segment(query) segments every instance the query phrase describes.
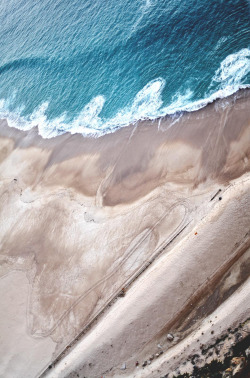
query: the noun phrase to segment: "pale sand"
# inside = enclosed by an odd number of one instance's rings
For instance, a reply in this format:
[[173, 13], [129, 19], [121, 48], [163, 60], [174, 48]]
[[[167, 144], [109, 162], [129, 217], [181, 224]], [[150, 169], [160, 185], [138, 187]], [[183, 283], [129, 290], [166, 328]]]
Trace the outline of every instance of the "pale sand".
[[2, 277], [0, 281], [1, 302], [0, 311], [0, 336], [1, 340], [0, 345], [0, 356], [1, 376], [32, 377], [36, 376], [38, 370], [43, 368], [47, 362], [47, 356], [52, 354], [55, 348], [55, 345], [51, 338], [34, 338], [27, 332], [26, 313], [29, 291], [29, 282], [24, 272], [18, 271], [13, 271]]
[[[117, 301], [106, 315], [100, 322], [53, 370], [49, 377], [66, 377], [73, 371], [77, 370], [85, 377], [96, 377], [102, 372], [106, 377], [120, 376], [122, 372], [120, 368], [126, 362], [126, 369], [122, 376], [140, 376], [138, 369], [134, 373], [136, 360], [140, 361], [140, 365], [152, 355], [160, 351], [156, 345], [160, 344], [165, 353], [161, 359], [171, 359], [172, 351], [169, 357], [167, 350], [175, 343], [167, 341], [167, 335], [170, 331], [178, 339], [182, 339], [190, 332], [192, 320], [196, 319], [195, 325], [197, 328], [207, 310], [197, 316], [197, 307], [202, 308], [207, 301], [211, 302], [209, 311], [213, 310], [212, 296], [217, 286], [221, 301], [227, 290], [240, 281], [240, 271], [245, 263], [245, 257], [239, 266], [228, 276], [231, 267], [244, 254], [250, 259], [250, 247], [249, 235], [245, 235], [249, 228], [250, 180], [236, 184], [223, 193], [223, 202], [218, 202], [205, 218], [195, 224], [195, 228], [189, 233], [173, 248], [159, 258], [133, 285], [124, 298]], [[240, 315], [244, 315], [238, 321], [245, 320], [249, 314], [249, 295], [240, 298]], [[146, 368], [142, 376], [152, 377], [152, 368]], [[232, 305], [232, 315], [227, 323], [235, 319], [235, 309]], [[220, 331], [218, 328], [212, 338], [217, 338]], [[214, 309], [221, 302], [215, 300]], [[205, 334], [204, 339], [211, 337], [210, 331], [210, 335]]]
[[[64, 358], [45, 374], [56, 376], [78, 376], [97, 377], [111, 369], [107, 376], [139, 374], [140, 369], [135, 369], [135, 361], [147, 358], [159, 342], [167, 346], [166, 335], [170, 331], [175, 333], [180, 340], [185, 338], [205, 317], [225, 301], [247, 278], [246, 269], [249, 221], [250, 91], [240, 91], [237, 95], [217, 102], [197, 112], [140, 124], [122, 129], [113, 134], [96, 139], [67, 134], [48, 140], [43, 140], [34, 129], [26, 133], [8, 127], [5, 120], [0, 123], [0, 219], [1, 277], [16, 270], [24, 272], [29, 282], [28, 300], [21, 303], [23, 315], [19, 322], [13, 322], [11, 334], [3, 333], [1, 345], [14, 363], [1, 363], [1, 374], [6, 377], [20, 377], [18, 370], [25, 376], [39, 376], [75, 338], [126, 285], [130, 284], [126, 296], [119, 299], [99, 317], [85, 335], [69, 349]], [[41, 341], [42, 364], [38, 363], [36, 355], [31, 353], [32, 343], [20, 341], [19, 356], [10, 346], [9, 339], [14, 340], [25, 322], [27, 335], [32, 339]], [[1, 295], [5, 308], [1, 313], [1, 322], [8, 322], [9, 314], [17, 309], [16, 301], [7, 304]], [[27, 296], [27, 283], [20, 279], [19, 290]], [[137, 275], [155, 258], [153, 264], [136, 279]], [[127, 369], [121, 372], [120, 367], [125, 361]], [[220, 187], [222, 192], [210, 201]], [[31, 363], [27, 366], [27, 354]]]
[[[198, 328], [182, 341], [158, 358], [153, 361], [151, 365], [137, 371], [133, 374], [128, 374], [127, 377], [133, 377], [142, 378], [147, 377], [158, 378], [161, 373], [165, 373], [169, 371], [174, 371], [176, 376], [176, 369], [179, 368], [181, 374], [188, 372], [192, 375], [192, 369], [193, 367], [191, 363], [187, 364], [187, 356], [193, 355], [198, 352], [200, 354], [199, 350], [201, 345], [205, 347], [210, 345], [212, 343], [216, 343], [218, 336], [227, 333], [230, 327], [237, 327], [241, 321], [245, 321], [249, 314], [250, 292], [250, 278], [241, 287], [200, 324]], [[211, 361], [216, 357], [212, 354], [210, 361]], [[173, 373], [169, 373], [169, 378], [173, 377]]]

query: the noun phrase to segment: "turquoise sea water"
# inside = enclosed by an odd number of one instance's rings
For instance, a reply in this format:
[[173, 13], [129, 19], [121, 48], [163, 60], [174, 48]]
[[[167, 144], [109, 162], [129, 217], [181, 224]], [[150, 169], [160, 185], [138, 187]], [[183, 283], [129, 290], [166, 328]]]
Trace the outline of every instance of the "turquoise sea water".
[[38, 125], [40, 133], [47, 138], [67, 131], [99, 135], [144, 118], [154, 118], [180, 110], [194, 110], [219, 97], [223, 97], [234, 92], [239, 88], [250, 85], [250, 0], [64, 0], [0, 0], [0, 118], [7, 117], [10, 125], [25, 129]]

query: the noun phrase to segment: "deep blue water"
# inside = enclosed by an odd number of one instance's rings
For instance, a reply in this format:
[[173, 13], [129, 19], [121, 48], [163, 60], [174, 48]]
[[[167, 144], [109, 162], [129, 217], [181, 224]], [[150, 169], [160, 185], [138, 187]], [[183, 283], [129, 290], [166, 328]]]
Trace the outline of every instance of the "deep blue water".
[[0, 0], [0, 117], [7, 117], [10, 125], [14, 125], [20, 128], [29, 128], [37, 124], [41, 134], [46, 137], [52, 136], [66, 131], [88, 133], [100, 133], [112, 131], [119, 126], [124, 126], [139, 119], [151, 118], [181, 110], [192, 110], [200, 107], [217, 97], [222, 97], [234, 92], [240, 87], [250, 85], [250, 2], [245, 0], [64, 0]]

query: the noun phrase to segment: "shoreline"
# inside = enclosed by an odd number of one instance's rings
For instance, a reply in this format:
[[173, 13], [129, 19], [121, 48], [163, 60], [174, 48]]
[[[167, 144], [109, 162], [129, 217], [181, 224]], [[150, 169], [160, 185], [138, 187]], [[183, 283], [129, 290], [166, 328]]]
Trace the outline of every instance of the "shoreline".
[[[170, 119], [183, 116], [197, 112], [210, 106], [223, 101], [224, 100], [241, 97], [242, 93], [250, 91], [250, 84], [246, 84], [240, 86], [232, 91], [229, 90], [226, 95], [221, 95], [225, 90], [221, 89], [216, 92], [209, 97], [204, 99], [194, 101], [191, 108], [187, 108], [191, 105], [187, 105], [182, 108], [178, 109], [157, 117], [152, 118], [148, 117], [142, 119], [134, 120], [133, 122], [126, 124], [121, 124], [108, 129], [102, 132], [101, 130], [96, 129], [96, 131], [92, 133], [85, 133], [65, 131], [60, 134], [46, 137], [41, 134], [38, 129], [37, 134], [46, 140], [56, 138], [66, 134], [83, 136], [81, 137], [86, 138], [100, 138], [115, 133], [121, 129], [137, 125], [146, 122], [159, 123], [163, 120]], [[39, 124], [31, 127], [29, 130], [24, 130], [14, 125], [8, 126], [21, 131], [26, 131], [28, 132], [33, 129], [39, 128]], [[23, 119], [21, 123], [28, 123], [31, 121]], [[47, 122], [53, 124], [53, 119], [51, 120], [47, 120]], [[8, 117], [4, 118], [0, 118], [6, 120], [8, 125]]]
[[[6, 138], [12, 138], [16, 147], [25, 149], [31, 147], [41, 149], [49, 156], [44, 167], [47, 172], [50, 167], [57, 170], [57, 166], [62, 165], [62, 171], [68, 170], [68, 166], [79, 156], [84, 156], [89, 159], [88, 166], [95, 171], [95, 183], [79, 188], [74, 177], [69, 177], [68, 187], [72, 187], [83, 194], [89, 196], [95, 195], [101, 182], [108, 184], [109, 179], [106, 174], [106, 170], [112, 171], [113, 180], [119, 184], [120, 178], [125, 179], [129, 177], [129, 171], [133, 170], [139, 176], [137, 182], [138, 188], [132, 192], [126, 185], [126, 197], [131, 194], [128, 201], [116, 194], [111, 193], [108, 199], [106, 194], [102, 199], [103, 205], [113, 205], [125, 202], [132, 202], [141, 195], [145, 195], [162, 183], [161, 177], [167, 174], [169, 167], [176, 161], [174, 147], [178, 149], [178, 160], [175, 165], [181, 165], [181, 179], [175, 177], [175, 168], [170, 170], [168, 180], [177, 184], [191, 185], [186, 168], [186, 163], [182, 164], [181, 159], [188, 159], [193, 170], [199, 164], [199, 174], [194, 173], [193, 188], [211, 177], [213, 181], [218, 178], [222, 182], [238, 177], [248, 169], [247, 163], [243, 164], [246, 168], [231, 164], [230, 171], [226, 170], [222, 175], [222, 170], [226, 159], [234, 159], [227, 154], [232, 141], [241, 135], [245, 144], [243, 148], [247, 150], [247, 141], [248, 135], [247, 124], [249, 117], [249, 111], [245, 104], [250, 96], [250, 89], [238, 93], [237, 107], [234, 107], [235, 96], [220, 100], [196, 112], [187, 114], [174, 121], [169, 117], [158, 122], [144, 121], [137, 125], [132, 125], [120, 129], [115, 133], [105, 135], [99, 138], [86, 138], [79, 134], [72, 135], [68, 133], [49, 139], [43, 139], [38, 133], [37, 127], [25, 132], [14, 128], [9, 128], [5, 120], [1, 121], [0, 130], [0, 136]], [[152, 156], [157, 151], [157, 158], [167, 160], [162, 163], [158, 160], [155, 167], [147, 167], [150, 162]], [[229, 123], [224, 134], [219, 132], [216, 125], [220, 124], [223, 128], [223, 122]], [[80, 180], [82, 185], [83, 179], [88, 180], [93, 178], [89, 170]], [[221, 150], [214, 154], [211, 150], [212, 146], [221, 144]], [[141, 160], [145, 168], [146, 178], [141, 170]], [[190, 151], [194, 151], [194, 155], [190, 161]], [[131, 169], [130, 157], [135, 163]], [[230, 108], [234, 108], [234, 114], [230, 114]], [[184, 152], [180, 153], [180, 148], [184, 148]], [[206, 156], [211, 156], [208, 162]], [[52, 178], [52, 185], [56, 184]], [[115, 191], [119, 190], [118, 184]], [[93, 191], [88, 189], [93, 186]], [[245, 130], [246, 135], [242, 135]]]
[[[153, 346], [163, 342], [169, 332], [175, 332], [185, 339], [198, 322], [195, 316], [205, 319], [228, 299], [246, 280], [244, 268], [250, 249], [239, 249], [248, 243], [249, 206], [250, 130], [250, 90], [244, 90], [228, 98], [217, 101], [195, 112], [184, 114], [180, 118], [164, 117], [160, 122], [143, 121], [98, 138], [85, 138], [79, 134], [66, 134], [50, 139], [42, 139], [37, 128], [24, 132], [7, 126], [7, 121], [0, 121], [0, 229], [1, 255], [0, 283], [6, 294], [13, 292], [15, 303], [6, 304], [1, 315], [2, 326], [11, 331], [3, 340], [2, 357], [7, 362], [12, 354], [23, 356], [16, 366], [4, 365], [2, 373], [7, 377], [16, 378], [15, 370], [27, 377], [39, 376], [63, 351], [67, 351], [64, 359], [45, 373], [51, 374], [69, 358], [70, 364], [55, 377], [74, 376], [73, 371], [95, 378], [104, 373], [108, 377], [133, 373], [136, 359], [147, 358]], [[79, 342], [85, 353], [73, 363], [70, 357], [79, 346], [69, 347], [75, 339], [94, 317], [106, 309]], [[9, 314], [17, 309], [21, 312], [20, 319], [14, 325]], [[183, 319], [191, 312], [194, 322]], [[211, 294], [211, 287], [218, 293], [218, 299]], [[113, 301], [126, 288], [126, 294]], [[31, 355], [29, 367], [26, 362], [27, 355]], [[38, 354], [44, 357], [38, 364]], [[119, 368], [126, 362], [124, 372]], [[18, 302], [22, 295], [25, 300]]]

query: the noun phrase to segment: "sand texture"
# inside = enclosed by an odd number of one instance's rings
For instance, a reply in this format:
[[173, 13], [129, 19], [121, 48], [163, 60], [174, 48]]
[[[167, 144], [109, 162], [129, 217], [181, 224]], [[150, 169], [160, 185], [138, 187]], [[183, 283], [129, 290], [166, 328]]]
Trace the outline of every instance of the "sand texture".
[[[198, 111], [151, 121], [143, 121], [99, 138], [85, 138], [78, 134], [66, 134], [50, 139], [40, 138], [37, 127], [27, 132], [8, 127], [7, 120], [0, 120], [0, 302], [0, 375], [7, 378], [48, 376], [53, 377], [157, 377], [172, 373], [199, 344], [195, 342], [200, 331], [205, 343], [220, 334], [224, 328], [249, 318], [249, 273], [250, 175], [250, 90], [241, 90], [236, 95], [217, 101]], [[216, 317], [213, 335], [208, 325], [212, 316]], [[159, 357], [143, 367], [143, 362], [163, 351]], [[168, 334], [174, 335], [170, 342]]]

